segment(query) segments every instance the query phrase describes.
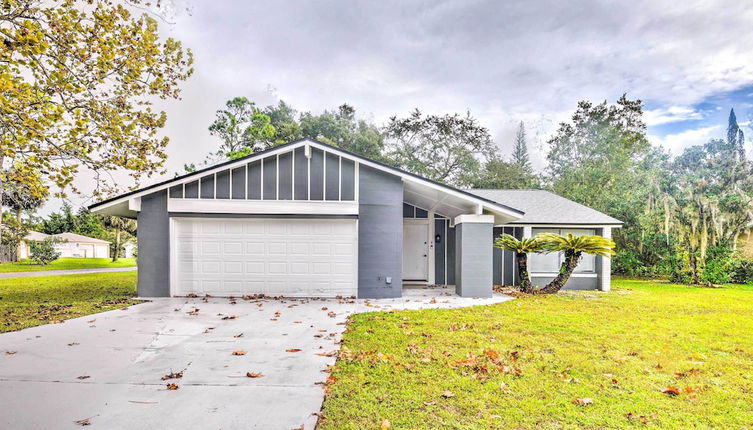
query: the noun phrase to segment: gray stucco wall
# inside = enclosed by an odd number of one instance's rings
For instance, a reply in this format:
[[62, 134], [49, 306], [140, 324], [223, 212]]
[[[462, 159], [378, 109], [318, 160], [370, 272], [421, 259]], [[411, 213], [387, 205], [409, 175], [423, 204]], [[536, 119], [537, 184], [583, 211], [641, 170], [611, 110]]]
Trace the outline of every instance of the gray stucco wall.
[[[359, 175], [358, 273], [358, 297], [366, 298], [400, 297], [402, 292], [403, 186], [401, 179], [396, 176], [361, 165]], [[387, 276], [391, 278], [391, 285], [386, 282]]]
[[167, 191], [159, 191], [141, 198], [141, 210], [138, 215], [138, 233], [137, 237], [139, 254], [138, 261], [138, 295], [142, 297], [166, 297], [170, 295], [169, 220], [167, 209]]
[[[571, 276], [563, 289], [580, 290], [592, 290], [597, 289], [598, 279], [595, 277], [577, 277]], [[553, 280], [554, 276], [531, 276], [532, 284], [538, 286], [544, 286]]]
[[492, 269], [493, 263], [492, 239], [493, 235], [493, 223], [475, 223], [474, 222], [457, 224], [455, 230], [456, 251], [455, 256], [455, 277], [456, 293], [463, 297], [491, 297], [492, 293], [493, 275]]

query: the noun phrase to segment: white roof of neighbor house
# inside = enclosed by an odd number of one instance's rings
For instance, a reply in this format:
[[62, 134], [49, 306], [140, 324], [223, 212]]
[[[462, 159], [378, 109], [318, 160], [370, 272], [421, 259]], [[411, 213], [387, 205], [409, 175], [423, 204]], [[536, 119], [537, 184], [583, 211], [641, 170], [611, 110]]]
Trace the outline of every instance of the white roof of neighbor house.
[[545, 190], [471, 189], [467, 191], [482, 197], [524, 211], [523, 217], [510, 223], [511, 224], [556, 225], [622, 225], [622, 221], [583, 205]]
[[110, 242], [103, 240], [73, 233], [66, 232], [58, 234], [52, 236], [60, 238], [69, 242], [104, 244], [110, 244]]
[[24, 238], [24, 240], [29, 241], [42, 241], [51, 236], [44, 233], [39, 232], [35, 231], [29, 231], [27, 235]]

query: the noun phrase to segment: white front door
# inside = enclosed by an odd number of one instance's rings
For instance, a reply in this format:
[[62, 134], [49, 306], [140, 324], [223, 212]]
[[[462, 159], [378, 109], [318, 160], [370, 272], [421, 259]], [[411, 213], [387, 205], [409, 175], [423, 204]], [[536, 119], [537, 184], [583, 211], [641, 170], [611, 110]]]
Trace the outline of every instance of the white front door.
[[429, 223], [427, 219], [404, 219], [403, 246], [403, 280], [417, 280], [428, 281], [429, 263]]
[[259, 293], [274, 296], [321, 297], [357, 296], [357, 252], [358, 248], [357, 221], [353, 219], [271, 219], [173, 218], [171, 253], [172, 262], [171, 295], [183, 296], [191, 293], [230, 296]]

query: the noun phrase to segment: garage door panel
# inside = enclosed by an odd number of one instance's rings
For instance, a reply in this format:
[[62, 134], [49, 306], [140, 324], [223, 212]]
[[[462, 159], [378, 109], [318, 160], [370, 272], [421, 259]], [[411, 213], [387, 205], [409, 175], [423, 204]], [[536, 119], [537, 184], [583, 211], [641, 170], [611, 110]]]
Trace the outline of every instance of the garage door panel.
[[355, 296], [357, 289], [357, 224], [355, 220], [235, 219], [197, 218], [175, 218], [173, 247], [176, 251], [174, 278], [172, 289], [174, 295], [185, 295], [189, 293], [217, 295], [265, 294], [275, 296]]

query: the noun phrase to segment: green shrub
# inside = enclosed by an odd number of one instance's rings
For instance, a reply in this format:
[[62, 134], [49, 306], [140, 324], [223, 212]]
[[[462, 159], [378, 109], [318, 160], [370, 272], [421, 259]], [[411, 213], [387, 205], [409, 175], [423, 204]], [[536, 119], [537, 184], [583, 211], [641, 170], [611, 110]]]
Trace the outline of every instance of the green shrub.
[[747, 259], [740, 256], [736, 256], [732, 259], [731, 270], [733, 272], [731, 281], [734, 283], [744, 284], [748, 284], [753, 283], [753, 260]]
[[707, 283], [716, 284], [728, 283], [732, 281], [734, 274], [733, 264], [734, 256], [734, 251], [728, 246], [722, 245], [718, 245], [708, 249], [706, 253], [705, 265], [700, 274], [701, 280]]
[[59, 258], [61, 254], [55, 249], [55, 245], [62, 242], [59, 238], [49, 237], [42, 241], [36, 242], [30, 242], [29, 246], [30, 248], [30, 258], [35, 264], [46, 265]]

